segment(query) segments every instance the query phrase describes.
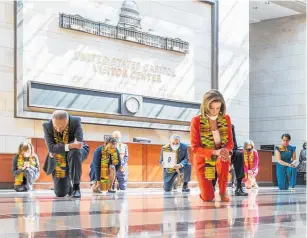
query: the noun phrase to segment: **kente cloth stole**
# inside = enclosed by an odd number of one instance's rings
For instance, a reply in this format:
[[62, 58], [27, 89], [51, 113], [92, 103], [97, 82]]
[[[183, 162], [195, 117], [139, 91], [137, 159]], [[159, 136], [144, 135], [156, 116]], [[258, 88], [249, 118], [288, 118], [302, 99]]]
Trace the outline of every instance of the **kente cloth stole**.
[[[15, 177], [15, 181], [14, 185], [16, 186], [20, 186], [23, 182], [24, 174], [24, 172], [22, 172]], [[17, 165], [17, 169], [20, 170], [21, 170], [24, 165], [24, 157], [21, 155], [18, 156]], [[36, 166], [36, 161], [34, 157], [32, 156], [30, 156], [29, 159], [29, 164], [32, 166]]]
[[243, 154], [244, 160], [244, 164], [247, 169], [248, 167], [248, 170], [251, 170], [254, 166], [254, 154], [252, 150], [250, 153], [250, 155], [248, 155], [248, 152], [244, 150]]
[[284, 146], [285, 145], [280, 145], [279, 147], [279, 151], [282, 152], [287, 152], [288, 151], [288, 147]]
[[[205, 148], [207, 148], [214, 149], [215, 147], [214, 139], [210, 126], [208, 118], [206, 117], [201, 116], [200, 119], [200, 136], [201, 146]], [[227, 144], [228, 140], [228, 124], [225, 116], [218, 116], [217, 121], [217, 127], [220, 134], [221, 140], [221, 146], [222, 148]], [[213, 155], [212, 155], [210, 160], [207, 159], [209, 158], [204, 158], [206, 167], [205, 170], [205, 177], [210, 180], [216, 179], [215, 178], [216, 166], [217, 156]]]
[[100, 177], [101, 185], [101, 189], [102, 191], [106, 191], [108, 190], [109, 176], [109, 161], [111, 158], [112, 164], [113, 165], [117, 165], [119, 164], [119, 160], [118, 156], [117, 151], [116, 149], [109, 149], [103, 146], [101, 150], [101, 179]]
[[[163, 148], [163, 152], [172, 152], [176, 153], [177, 162], [178, 164], [178, 155], [179, 157], [178, 152], [178, 150], [171, 150], [171, 146], [169, 145], [165, 145], [161, 148]], [[170, 173], [174, 173], [175, 171], [175, 169], [171, 168], [167, 168], [167, 172]]]
[[[60, 153], [55, 155], [54, 157], [56, 161], [56, 163], [55, 176], [58, 178], [65, 178], [66, 176], [67, 164], [66, 157], [66, 153], [64, 152], [65, 153]], [[53, 128], [53, 133], [54, 139], [56, 143], [57, 144], [61, 143], [62, 144], [68, 144], [69, 139], [69, 135], [68, 131], [69, 127], [68, 124], [62, 135]]]

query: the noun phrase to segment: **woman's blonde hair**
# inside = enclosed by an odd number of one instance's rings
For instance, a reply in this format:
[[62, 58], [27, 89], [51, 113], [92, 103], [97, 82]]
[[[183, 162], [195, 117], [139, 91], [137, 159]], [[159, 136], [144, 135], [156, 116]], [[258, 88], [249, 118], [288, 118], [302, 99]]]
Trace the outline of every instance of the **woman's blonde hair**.
[[203, 97], [202, 103], [200, 108], [200, 112], [203, 117], [210, 114], [210, 104], [214, 102], [220, 102], [221, 104], [220, 114], [223, 116], [226, 114], [226, 104], [223, 95], [217, 90], [213, 89], [213, 90], [208, 91]]
[[22, 153], [27, 151], [30, 150], [31, 157], [34, 153], [34, 148], [32, 144], [28, 142], [23, 142], [19, 145], [18, 152], [19, 155], [22, 154]]
[[254, 147], [254, 142], [251, 140], [246, 140], [244, 143], [244, 147], [243, 145], [244, 150], [247, 150], [248, 149], [248, 145], [251, 145], [253, 150], [255, 146]]

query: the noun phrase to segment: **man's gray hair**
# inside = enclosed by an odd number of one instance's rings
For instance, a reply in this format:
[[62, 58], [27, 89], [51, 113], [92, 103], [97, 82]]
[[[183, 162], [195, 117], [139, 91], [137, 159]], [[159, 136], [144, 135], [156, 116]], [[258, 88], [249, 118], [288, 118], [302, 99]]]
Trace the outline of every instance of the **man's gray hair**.
[[63, 110], [57, 110], [55, 111], [54, 111], [52, 115], [52, 119], [58, 120], [62, 120], [70, 118], [69, 117], [69, 116], [67, 112]]
[[180, 141], [180, 136], [176, 134], [174, 134], [170, 136], [170, 140], [171, 140], [175, 139]]

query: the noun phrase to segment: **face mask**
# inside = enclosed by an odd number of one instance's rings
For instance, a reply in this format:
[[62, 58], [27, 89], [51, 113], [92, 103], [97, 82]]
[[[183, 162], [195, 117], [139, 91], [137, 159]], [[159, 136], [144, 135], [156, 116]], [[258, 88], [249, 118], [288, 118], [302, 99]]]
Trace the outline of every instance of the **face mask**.
[[26, 157], [30, 157], [30, 153], [26, 153], [25, 152], [24, 157], [28, 158]]
[[178, 150], [180, 146], [179, 144], [175, 145], [171, 145], [172, 150]]
[[214, 116], [211, 116], [207, 115], [207, 117], [211, 120], [216, 120], [218, 117], [218, 115]]
[[116, 138], [117, 143], [120, 143], [121, 141], [121, 139], [120, 138]]
[[287, 147], [289, 144], [289, 142], [283, 142], [283, 144], [282, 142], [283, 146]]
[[250, 148], [248, 148], [247, 151], [250, 152], [253, 150]]

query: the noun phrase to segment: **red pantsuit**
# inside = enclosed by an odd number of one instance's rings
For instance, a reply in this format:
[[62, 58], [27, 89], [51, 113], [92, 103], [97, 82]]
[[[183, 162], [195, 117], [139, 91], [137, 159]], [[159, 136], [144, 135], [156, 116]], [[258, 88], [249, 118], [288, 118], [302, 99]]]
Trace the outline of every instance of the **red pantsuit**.
[[[207, 201], [212, 201], [214, 198], [214, 189], [212, 185], [212, 181], [205, 178], [205, 161], [211, 159], [213, 152], [215, 148], [207, 148], [203, 147], [201, 141], [200, 120], [200, 116], [197, 116], [192, 119], [191, 124], [190, 137], [192, 150], [194, 154], [194, 169], [195, 169], [201, 193], [200, 195], [202, 200]], [[226, 191], [229, 169], [230, 161], [226, 162], [222, 162], [219, 158], [216, 164], [216, 169], [218, 176], [219, 187], [220, 195], [226, 195]], [[228, 141], [223, 147], [227, 149], [232, 152], [233, 148], [232, 126], [230, 117], [228, 115], [224, 115], [227, 122]]]

